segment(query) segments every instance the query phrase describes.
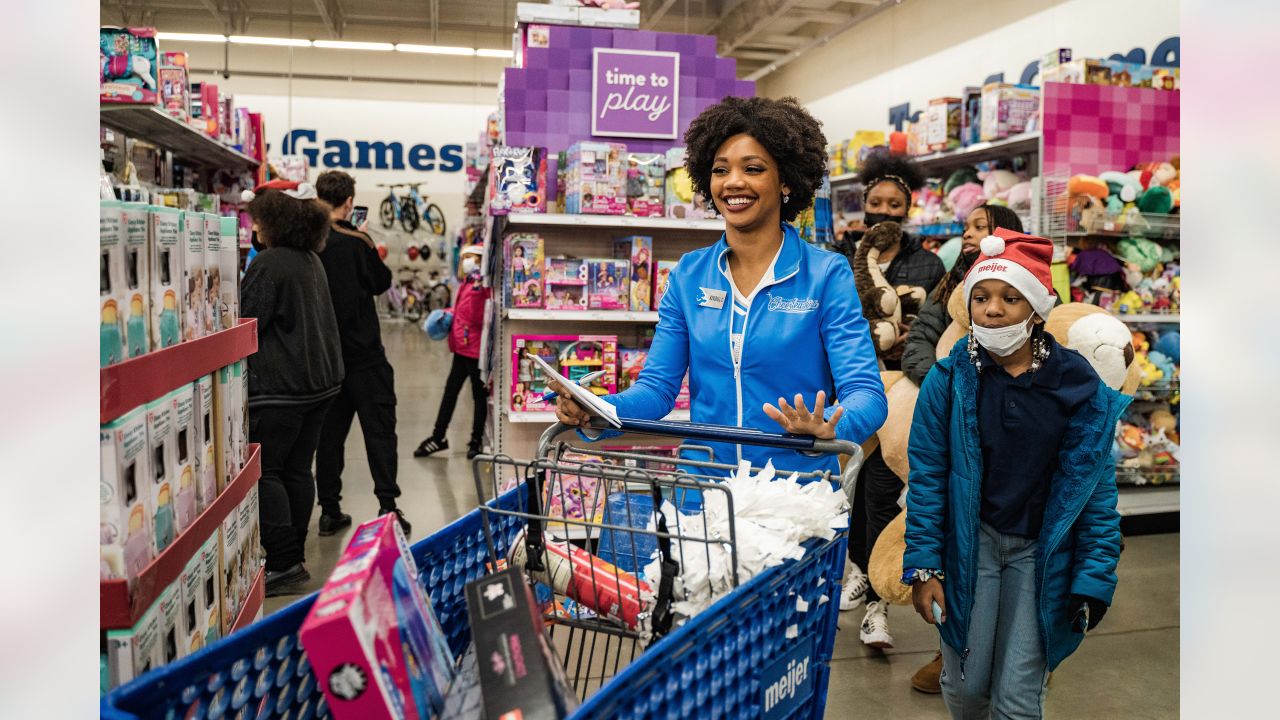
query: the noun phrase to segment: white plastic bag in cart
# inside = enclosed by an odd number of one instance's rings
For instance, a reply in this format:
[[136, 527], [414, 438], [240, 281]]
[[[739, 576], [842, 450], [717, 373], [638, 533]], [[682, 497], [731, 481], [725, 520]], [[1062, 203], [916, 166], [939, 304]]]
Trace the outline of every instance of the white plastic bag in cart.
[[[848, 524], [848, 501], [843, 491], [826, 482], [800, 483], [796, 474], [780, 480], [770, 462], [757, 474], [751, 473], [750, 463], [742, 462], [735, 474], [723, 483], [733, 495], [733, 517], [738, 556], [738, 577], [740, 585], [766, 569], [804, 556], [803, 542], [813, 538], [830, 540]], [[728, 544], [672, 540], [672, 556], [680, 565], [680, 574], [675, 578], [673, 609], [679, 616], [692, 617], [732, 590], [732, 557]], [[682, 514], [668, 501], [661, 506], [670, 533], [687, 537], [729, 540], [730, 536], [730, 514], [725, 493], [704, 493], [705, 507], [701, 513]], [[645, 579], [656, 586], [660, 579], [661, 560], [656, 558], [644, 568]], [[657, 526], [651, 519], [649, 530]]]

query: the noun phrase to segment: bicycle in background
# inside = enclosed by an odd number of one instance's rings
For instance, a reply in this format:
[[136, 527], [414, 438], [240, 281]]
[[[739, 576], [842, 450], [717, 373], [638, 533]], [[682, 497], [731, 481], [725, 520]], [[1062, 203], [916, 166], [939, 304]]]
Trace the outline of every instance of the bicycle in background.
[[[388, 187], [388, 196], [382, 200], [380, 207], [380, 219], [384, 228], [391, 229], [398, 220], [405, 232], [412, 233], [420, 227], [422, 218], [426, 218], [428, 227], [435, 235], [443, 236], [447, 229], [444, 213], [437, 204], [427, 202], [429, 197], [419, 193], [419, 188], [426, 183], [378, 184], [378, 187]], [[409, 187], [408, 195], [400, 197], [395, 196], [395, 188]]]

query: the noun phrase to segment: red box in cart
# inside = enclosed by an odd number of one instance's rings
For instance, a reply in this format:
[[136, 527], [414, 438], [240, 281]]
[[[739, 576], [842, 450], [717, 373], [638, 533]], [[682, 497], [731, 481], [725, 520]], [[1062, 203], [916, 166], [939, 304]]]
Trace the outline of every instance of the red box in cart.
[[359, 526], [298, 632], [334, 718], [432, 719], [442, 710], [446, 693], [454, 675], [454, 659], [427, 596], [417, 580], [417, 568], [394, 514], [388, 514]]

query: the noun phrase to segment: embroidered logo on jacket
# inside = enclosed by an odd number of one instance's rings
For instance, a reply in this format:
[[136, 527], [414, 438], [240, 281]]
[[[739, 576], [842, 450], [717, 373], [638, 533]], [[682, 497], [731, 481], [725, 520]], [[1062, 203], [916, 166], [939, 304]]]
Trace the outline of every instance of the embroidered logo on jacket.
[[820, 302], [811, 298], [787, 298], [774, 296], [770, 293], [769, 298], [768, 310], [796, 314], [802, 314], [810, 312], [820, 307]]

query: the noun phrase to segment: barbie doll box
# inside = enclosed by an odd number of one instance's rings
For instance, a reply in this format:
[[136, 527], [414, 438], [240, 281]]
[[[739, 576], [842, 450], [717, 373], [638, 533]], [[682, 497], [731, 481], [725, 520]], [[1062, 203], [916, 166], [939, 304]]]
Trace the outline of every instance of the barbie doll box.
[[653, 238], [646, 236], [630, 236], [615, 240], [615, 258], [628, 259], [630, 264], [629, 306], [631, 311], [649, 311], [655, 308], [652, 297], [653, 283]]
[[613, 310], [628, 310], [630, 306], [630, 260], [593, 259], [588, 261], [589, 267], [589, 282], [587, 291], [588, 309]]
[[100, 428], [101, 479], [100, 484], [100, 541], [101, 549], [100, 580], [125, 579], [131, 583], [154, 557], [148, 508], [148, 484], [151, 476], [145, 408], [138, 408]]

